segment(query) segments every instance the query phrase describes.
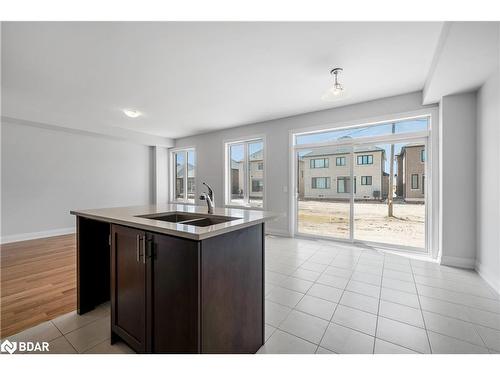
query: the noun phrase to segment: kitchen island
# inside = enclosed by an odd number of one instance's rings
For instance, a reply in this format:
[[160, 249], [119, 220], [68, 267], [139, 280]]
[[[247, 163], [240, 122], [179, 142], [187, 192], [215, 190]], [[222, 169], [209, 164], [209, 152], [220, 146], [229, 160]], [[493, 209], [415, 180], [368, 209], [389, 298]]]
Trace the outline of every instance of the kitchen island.
[[71, 211], [77, 218], [77, 306], [79, 314], [84, 314], [107, 300], [111, 300], [111, 342], [121, 339], [139, 353], [255, 353], [264, 342], [264, 258], [265, 244], [264, 223], [278, 216], [264, 211], [216, 208], [209, 215], [205, 206], [159, 204], [155, 205]]

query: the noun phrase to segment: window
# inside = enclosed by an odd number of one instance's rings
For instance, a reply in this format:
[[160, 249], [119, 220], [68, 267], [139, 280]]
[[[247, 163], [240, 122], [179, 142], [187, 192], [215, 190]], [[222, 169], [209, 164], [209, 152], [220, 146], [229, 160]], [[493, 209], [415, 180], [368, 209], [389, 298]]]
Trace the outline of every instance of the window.
[[329, 166], [329, 159], [327, 158], [324, 158], [320, 159], [311, 159], [310, 162], [310, 167], [311, 169], [318, 168], [328, 168]]
[[357, 179], [355, 175], [354, 177], [354, 194], [356, 194], [357, 190], [356, 183], [357, 185]]
[[425, 188], [425, 175], [422, 175], [422, 188], [421, 186], [422, 194], [426, 193], [425, 192], [424, 190]]
[[246, 141], [226, 143], [227, 162], [226, 183], [226, 204], [247, 207], [263, 207], [264, 185], [264, 143], [263, 139], [256, 139]]
[[346, 164], [346, 158], [344, 157], [336, 157], [336, 166], [345, 166]]
[[361, 179], [361, 185], [372, 185], [372, 176], [362, 176]]
[[312, 185], [312, 189], [329, 189], [330, 187], [330, 177], [313, 177], [311, 187]]
[[189, 203], [195, 203], [196, 189], [195, 173], [196, 165], [196, 151], [193, 149], [185, 149], [185, 150], [172, 151], [171, 156], [174, 166], [172, 179], [175, 180], [173, 186], [173, 190], [171, 198], [174, 201]]
[[421, 162], [425, 162], [425, 149], [422, 149], [420, 152], [420, 156]]
[[357, 156], [357, 164], [360, 165], [373, 164], [373, 155], [361, 155]]
[[263, 180], [259, 179], [255, 179], [253, 180], [252, 181], [252, 192], [262, 192], [263, 190]]
[[358, 126], [341, 129], [332, 129], [319, 132], [305, 133], [295, 135], [295, 141], [297, 145], [301, 145], [328, 142], [349, 138], [359, 138], [395, 134], [402, 134], [418, 132], [426, 132], [429, 128], [429, 117], [423, 117], [395, 122], [390, 122], [378, 124]]
[[337, 193], [348, 193], [349, 191], [348, 185], [349, 177], [338, 177], [337, 180]]
[[419, 175], [417, 174], [412, 174], [411, 177], [411, 189], [415, 189], [413, 190], [419, 189]]

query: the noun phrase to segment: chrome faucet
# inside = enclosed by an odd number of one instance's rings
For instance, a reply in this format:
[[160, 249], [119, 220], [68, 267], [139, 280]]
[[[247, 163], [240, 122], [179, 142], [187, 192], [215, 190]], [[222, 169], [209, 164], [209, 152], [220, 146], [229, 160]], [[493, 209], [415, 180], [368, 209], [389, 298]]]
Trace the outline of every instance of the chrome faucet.
[[208, 188], [208, 194], [204, 192], [200, 197], [200, 200], [205, 200], [207, 204], [208, 208], [208, 213], [211, 214], [213, 213], [214, 205], [215, 207], [214, 194], [213, 189], [207, 184], [204, 181], [203, 184], [204, 185]]

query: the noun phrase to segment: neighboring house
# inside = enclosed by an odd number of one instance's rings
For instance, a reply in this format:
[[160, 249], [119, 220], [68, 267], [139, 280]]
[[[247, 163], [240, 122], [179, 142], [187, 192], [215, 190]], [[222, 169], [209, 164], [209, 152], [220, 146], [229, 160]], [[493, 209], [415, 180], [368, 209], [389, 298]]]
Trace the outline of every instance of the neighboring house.
[[[188, 168], [187, 193], [188, 199], [194, 199], [195, 189], [196, 191], [195, 180], [195, 168], [193, 164], [188, 163]], [[176, 187], [176, 191], [178, 195], [176, 198], [182, 198], [184, 193], [184, 164], [178, 164], [177, 166]]]
[[[350, 178], [351, 159], [349, 149], [340, 147], [331, 148], [325, 147], [310, 152], [302, 157], [303, 163], [299, 163], [299, 197], [301, 193], [300, 187], [303, 186], [303, 197], [307, 199], [318, 198], [336, 199], [349, 197], [352, 186]], [[367, 146], [354, 151], [354, 164], [353, 168], [354, 182], [354, 197], [360, 199], [386, 199], [388, 192], [388, 174], [383, 171], [385, 160], [385, 150], [375, 146]]]
[[402, 198], [406, 201], [411, 202], [423, 202], [425, 197], [425, 161], [426, 157], [425, 150], [425, 146], [421, 144], [409, 145], [402, 147], [400, 154], [396, 156], [398, 169], [397, 178], [397, 187], [396, 192], [397, 196]]
[[[249, 198], [262, 198], [263, 194], [263, 179], [264, 175], [263, 152], [261, 150], [249, 155], [250, 182], [249, 185]], [[244, 165], [243, 161], [237, 161], [231, 160], [231, 170], [232, 192], [231, 190], [232, 199], [243, 198], [244, 175], [243, 170]]]

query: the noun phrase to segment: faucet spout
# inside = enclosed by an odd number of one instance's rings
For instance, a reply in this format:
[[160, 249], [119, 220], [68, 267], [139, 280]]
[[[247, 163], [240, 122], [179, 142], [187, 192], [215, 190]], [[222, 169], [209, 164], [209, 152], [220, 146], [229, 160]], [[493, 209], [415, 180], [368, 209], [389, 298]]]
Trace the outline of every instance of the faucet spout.
[[206, 186], [208, 190], [208, 195], [212, 201], [212, 204], [215, 205], [214, 194], [214, 192], [210, 185], [209, 186], [206, 182], [202, 182], [202, 184]]
[[213, 214], [213, 212], [214, 206], [213, 201], [210, 196], [210, 195], [206, 193], [202, 193], [201, 197], [200, 195], [200, 200], [205, 200], [207, 204], [209, 214]]

